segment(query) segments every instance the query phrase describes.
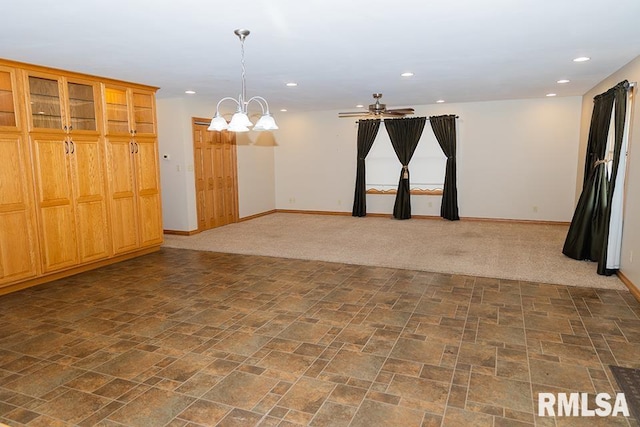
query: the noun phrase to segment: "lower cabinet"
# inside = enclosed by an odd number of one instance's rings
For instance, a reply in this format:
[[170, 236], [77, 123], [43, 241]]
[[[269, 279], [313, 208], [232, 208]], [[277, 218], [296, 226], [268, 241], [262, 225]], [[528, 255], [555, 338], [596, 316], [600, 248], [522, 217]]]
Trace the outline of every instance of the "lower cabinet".
[[0, 134], [0, 157], [4, 163], [0, 170], [0, 285], [34, 277], [38, 274], [37, 244], [30, 188], [30, 177], [27, 158], [28, 151], [21, 134]]
[[50, 272], [82, 263], [108, 257], [110, 253], [110, 230], [107, 217], [107, 205], [103, 151], [100, 137], [70, 137], [66, 135], [44, 135], [31, 136], [36, 186], [36, 210], [38, 218], [43, 272]]
[[107, 144], [109, 156], [110, 190], [113, 245], [114, 254], [123, 253], [137, 249], [160, 244], [163, 239], [160, 192], [158, 169], [158, 157], [157, 140], [153, 138], [142, 138], [112, 137], [107, 140]]

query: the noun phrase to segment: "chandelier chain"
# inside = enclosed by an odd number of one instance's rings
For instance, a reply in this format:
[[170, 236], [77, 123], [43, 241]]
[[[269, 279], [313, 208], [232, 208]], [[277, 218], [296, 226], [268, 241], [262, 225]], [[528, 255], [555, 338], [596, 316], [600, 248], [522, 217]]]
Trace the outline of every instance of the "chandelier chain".
[[242, 98], [241, 102], [245, 105], [242, 105], [242, 110], [245, 111], [245, 106], [247, 101], [246, 98], [246, 90], [245, 67], [245, 63], [244, 42], [244, 38], [241, 38], [241, 66], [242, 72], [241, 76], [242, 80]]

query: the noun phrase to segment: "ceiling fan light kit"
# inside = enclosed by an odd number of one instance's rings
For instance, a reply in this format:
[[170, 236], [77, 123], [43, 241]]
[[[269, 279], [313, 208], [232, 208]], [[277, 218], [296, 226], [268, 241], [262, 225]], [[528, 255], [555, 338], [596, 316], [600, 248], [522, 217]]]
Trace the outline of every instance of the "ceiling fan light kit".
[[[212, 120], [208, 130], [213, 131], [217, 131], [228, 130], [232, 132], [248, 132], [252, 126], [254, 131], [273, 130], [277, 130], [278, 126], [270, 113], [267, 100], [260, 96], [254, 96], [247, 100], [246, 95], [245, 67], [244, 60], [244, 41], [251, 31], [244, 29], [236, 29], [234, 32], [241, 42], [241, 66], [242, 70], [241, 79], [242, 83], [241, 92], [237, 99], [229, 97], [222, 98], [216, 105], [216, 112]], [[222, 117], [219, 111], [220, 104], [227, 100], [234, 101], [237, 105], [237, 109], [229, 123]], [[262, 115], [254, 127], [248, 116], [248, 106], [251, 102], [255, 102], [259, 104], [262, 110]]]
[[375, 100], [375, 104], [369, 104], [367, 112], [360, 111], [356, 112], [339, 112], [339, 118], [365, 117], [382, 118], [399, 118], [409, 114], [414, 114], [414, 108], [409, 108], [387, 109], [385, 104], [380, 102], [382, 95], [381, 93], [375, 93], [372, 95]]

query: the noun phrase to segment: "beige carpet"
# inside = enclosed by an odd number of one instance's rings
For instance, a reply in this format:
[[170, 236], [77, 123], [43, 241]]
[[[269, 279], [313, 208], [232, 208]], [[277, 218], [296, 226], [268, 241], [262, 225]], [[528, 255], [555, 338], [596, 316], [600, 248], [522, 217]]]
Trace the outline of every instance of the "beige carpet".
[[564, 256], [561, 251], [568, 227], [561, 225], [548, 225], [501, 222], [428, 220], [416, 219], [402, 221], [377, 217], [356, 218], [349, 216], [335, 216], [278, 213], [214, 229], [192, 236], [166, 235], [164, 246], [177, 248], [327, 261], [499, 278], [568, 285], [616, 289], [627, 289], [616, 276], [607, 277], [596, 275], [596, 263], [574, 260]]

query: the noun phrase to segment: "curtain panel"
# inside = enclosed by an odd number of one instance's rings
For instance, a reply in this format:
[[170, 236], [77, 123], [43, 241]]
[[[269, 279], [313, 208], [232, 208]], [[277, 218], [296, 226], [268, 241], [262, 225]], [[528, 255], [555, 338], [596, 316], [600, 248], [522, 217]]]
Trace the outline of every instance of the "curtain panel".
[[386, 120], [385, 126], [395, 152], [402, 166], [394, 207], [393, 216], [397, 219], [407, 219], [411, 218], [410, 192], [410, 182], [408, 165], [414, 153], [426, 123], [426, 117], [417, 117], [415, 118], [406, 118]]
[[[627, 115], [627, 93], [629, 89], [629, 85], [628, 80], [620, 83], [613, 88], [614, 106], [614, 141], [611, 174], [608, 180], [607, 197], [607, 203], [605, 208], [602, 243], [597, 271], [601, 275], [611, 275], [618, 269], [611, 269], [607, 267], [607, 261], [609, 250], [609, 235], [612, 216], [613, 199], [616, 188], [617, 175], [619, 171], [625, 126], [625, 119]], [[621, 221], [622, 210], [618, 211]], [[621, 187], [617, 191], [624, 191]]]
[[371, 149], [379, 129], [380, 123], [380, 119], [372, 120], [358, 120], [357, 148], [357, 163], [355, 189], [354, 199], [352, 211], [352, 216], [362, 217], [366, 216], [366, 181], [365, 159]]
[[[606, 267], [606, 245], [610, 214], [609, 204], [612, 196], [610, 192], [614, 189], [615, 181], [610, 181], [608, 176], [606, 155], [607, 143], [613, 108], [619, 93], [623, 92], [626, 100], [626, 89], [621, 89], [629, 86], [626, 81], [617, 85], [606, 92], [594, 97], [594, 107], [590, 126], [585, 163], [585, 176], [583, 189], [577, 204], [562, 251], [565, 255], [578, 260], [587, 260], [598, 261], [599, 265], [599, 274], [605, 274]], [[620, 152], [619, 141], [621, 145], [624, 119], [624, 113], [620, 123], [616, 119], [615, 126], [615, 140], [618, 152], [618, 164]], [[618, 107], [626, 111], [626, 105]], [[600, 268], [602, 261], [605, 267]]]
[[444, 185], [441, 206], [441, 217], [450, 220], [459, 220], [457, 197], [456, 146], [456, 115], [444, 115], [442, 116], [433, 116], [429, 117], [430, 124], [438, 142], [443, 152], [447, 158]]

